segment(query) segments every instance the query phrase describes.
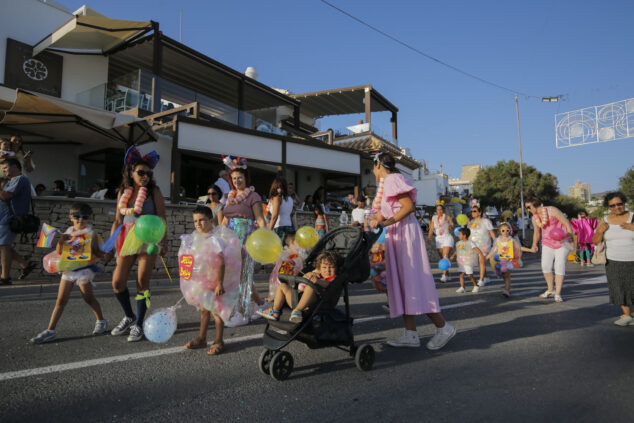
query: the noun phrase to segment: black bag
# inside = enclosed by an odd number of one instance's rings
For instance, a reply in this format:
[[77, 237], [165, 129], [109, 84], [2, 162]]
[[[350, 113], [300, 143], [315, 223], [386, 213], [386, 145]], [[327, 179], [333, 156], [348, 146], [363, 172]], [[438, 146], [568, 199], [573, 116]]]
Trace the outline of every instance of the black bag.
[[26, 234], [37, 233], [40, 229], [40, 219], [34, 213], [33, 201], [31, 198], [30, 205], [32, 214], [21, 215], [17, 216], [15, 214], [10, 200], [7, 201], [7, 204], [12, 216], [9, 222], [9, 225], [11, 232], [19, 234]]

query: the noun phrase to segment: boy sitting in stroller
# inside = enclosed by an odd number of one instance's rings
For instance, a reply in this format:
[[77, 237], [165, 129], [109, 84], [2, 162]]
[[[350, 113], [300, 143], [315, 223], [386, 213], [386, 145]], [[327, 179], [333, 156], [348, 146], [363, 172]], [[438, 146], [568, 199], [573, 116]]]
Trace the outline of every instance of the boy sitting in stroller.
[[[327, 251], [318, 255], [315, 261], [315, 270], [302, 276], [320, 287], [325, 291], [325, 289], [331, 281], [335, 279], [337, 273], [338, 257], [337, 253], [333, 251]], [[276, 291], [272, 308], [264, 311], [257, 311], [257, 313], [270, 320], [279, 320], [282, 308], [286, 305], [292, 308], [292, 292], [290, 287], [286, 284], [280, 284]], [[314, 291], [313, 288], [304, 284], [300, 284], [297, 289], [300, 294], [297, 306], [292, 310], [289, 321], [293, 323], [302, 323], [302, 311], [306, 310], [317, 300], [317, 296]]]

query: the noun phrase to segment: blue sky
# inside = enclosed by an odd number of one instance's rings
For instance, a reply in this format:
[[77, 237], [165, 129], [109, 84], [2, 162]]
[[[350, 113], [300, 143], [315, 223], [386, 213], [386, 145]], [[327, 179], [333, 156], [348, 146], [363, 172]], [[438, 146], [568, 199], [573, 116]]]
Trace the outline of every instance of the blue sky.
[[[513, 94], [488, 86], [434, 63], [355, 22], [317, 0], [179, 1], [147, 0], [123, 1], [61, 0], [72, 11], [84, 4], [114, 18], [159, 21], [163, 32], [178, 40], [179, 11], [183, 10], [183, 42], [217, 60], [241, 71], [254, 65], [262, 82], [298, 93], [370, 83], [399, 108], [399, 145], [410, 148], [415, 158], [427, 160], [433, 170], [441, 167], [452, 176], [459, 176], [463, 164], [481, 163], [488, 166], [499, 160], [518, 159], [517, 129]], [[556, 150], [553, 114], [634, 97], [632, 41], [634, 37], [634, 1], [618, 0], [608, 2], [539, 0], [527, 1], [418, 1], [328, 0], [339, 7], [423, 51], [468, 72], [511, 89], [539, 97], [564, 95], [564, 102], [548, 103], [519, 96], [524, 162], [557, 176], [562, 193], [577, 179], [591, 184], [593, 193], [616, 188], [619, 179], [633, 163], [634, 139]], [[349, 125], [355, 124], [357, 118], [351, 115]]]

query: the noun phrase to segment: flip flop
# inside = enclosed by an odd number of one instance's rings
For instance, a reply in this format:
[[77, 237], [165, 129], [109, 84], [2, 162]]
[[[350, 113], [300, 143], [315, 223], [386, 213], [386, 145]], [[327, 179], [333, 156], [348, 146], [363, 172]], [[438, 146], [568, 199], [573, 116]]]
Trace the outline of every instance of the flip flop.
[[214, 342], [207, 352], [208, 355], [217, 355], [222, 353], [224, 349], [224, 343], [221, 344], [215, 343]]
[[25, 268], [21, 269], [21, 271], [18, 277], [19, 281], [27, 277], [36, 267], [36, 262], [32, 261], [28, 262], [28, 263]]
[[198, 349], [205, 348], [207, 344], [206, 340], [202, 340], [202, 339], [197, 337], [193, 340], [188, 342], [185, 346], [184, 348], [187, 349]]

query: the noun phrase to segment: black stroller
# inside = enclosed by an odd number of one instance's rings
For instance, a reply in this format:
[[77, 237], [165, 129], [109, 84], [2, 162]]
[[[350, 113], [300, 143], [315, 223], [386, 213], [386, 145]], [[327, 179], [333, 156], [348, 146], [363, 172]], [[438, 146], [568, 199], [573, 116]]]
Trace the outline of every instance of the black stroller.
[[[293, 323], [282, 317], [277, 321], [267, 320], [263, 338], [265, 348], [259, 359], [259, 367], [262, 372], [279, 381], [285, 380], [292, 373], [294, 362], [292, 355], [287, 351], [281, 350], [295, 339], [304, 343], [311, 349], [334, 347], [347, 351], [354, 359], [357, 367], [364, 371], [370, 370], [374, 363], [375, 354], [372, 346], [367, 344], [355, 345], [352, 330], [353, 320], [350, 315], [348, 283], [360, 283], [368, 280], [370, 272], [369, 251], [381, 233], [364, 232], [357, 228], [349, 226], [338, 228], [327, 233], [313, 248], [306, 259], [302, 274], [312, 270], [317, 256], [324, 251], [336, 251], [340, 257], [337, 275], [324, 291], [302, 276], [279, 275], [280, 282], [288, 284], [292, 290], [292, 298], [293, 308], [298, 302], [298, 284], [303, 283], [314, 288], [318, 298], [317, 302], [307, 311], [302, 312], [302, 323]], [[342, 291], [344, 296], [345, 313], [336, 307]]]

